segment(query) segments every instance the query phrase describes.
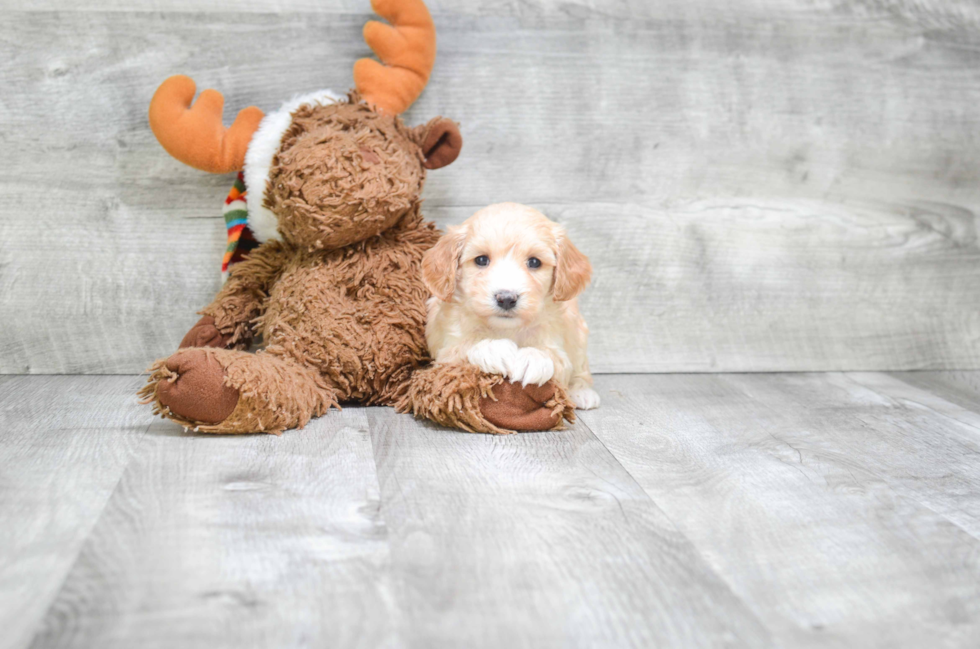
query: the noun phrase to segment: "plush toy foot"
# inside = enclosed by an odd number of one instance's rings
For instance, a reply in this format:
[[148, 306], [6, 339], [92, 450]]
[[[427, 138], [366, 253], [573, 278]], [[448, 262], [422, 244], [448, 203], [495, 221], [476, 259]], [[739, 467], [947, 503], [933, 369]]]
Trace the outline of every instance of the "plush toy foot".
[[228, 348], [230, 344], [232, 336], [228, 335], [222, 334], [215, 324], [214, 318], [210, 316], [203, 316], [186, 334], [179, 345], [179, 349], [211, 347], [216, 348]]
[[480, 402], [481, 413], [491, 423], [503, 429], [519, 431], [541, 431], [553, 429], [562, 421], [562, 410], [555, 408], [555, 399], [556, 389], [554, 383], [550, 381], [541, 386], [530, 384], [523, 388], [520, 382], [504, 381], [492, 387], [492, 396], [482, 398]]
[[523, 387], [518, 383], [506, 382], [500, 375], [485, 373], [473, 364], [435, 364], [428, 368], [415, 371], [406, 392], [395, 405], [398, 412], [410, 412], [445, 426], [473, 432], [504, 434], [521, 431], [561, 429], [564, 421], [574, 422], [574, 407], [564, 390], [549, 382], [542, 386], [530, 385]]
[[162, 380], [156, 385], [156, 397], [160, 403], [181, 419], [208, 424], [217, 424], [228, 418], [235, 409], [239, 400], [239, 391], [225, 383], [225, 370], [214, 355], [203, 349], [193, 348], [179, 351], [168, 358], [164, 366], [171, 376]]
[[331, 406], [337, 406], [335, 389], [317, 372], [288, 357], [282, 357], [269, 351], [253, 354], [242, 351], [210, 348], [187, 348], [155, 363], [150, 369], [148, 383], [138, 392], [144, 403], [153, 403], [155, 413], [198, 432], [226, 434], [267, 432], [277, 434], [289, 428], [301, 428], [313, 417], [323, 415]]

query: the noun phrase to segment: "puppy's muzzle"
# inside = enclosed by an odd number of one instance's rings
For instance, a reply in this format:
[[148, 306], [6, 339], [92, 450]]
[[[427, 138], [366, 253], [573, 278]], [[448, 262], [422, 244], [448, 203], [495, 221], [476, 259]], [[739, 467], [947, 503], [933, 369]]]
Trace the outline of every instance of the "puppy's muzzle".
[[516, 292], [510, 291], [499, 291], [494, 294], [494, 297], [497, 305], [501, 310], [509, 311], [515, 308], [519, 300], [519, 296]]

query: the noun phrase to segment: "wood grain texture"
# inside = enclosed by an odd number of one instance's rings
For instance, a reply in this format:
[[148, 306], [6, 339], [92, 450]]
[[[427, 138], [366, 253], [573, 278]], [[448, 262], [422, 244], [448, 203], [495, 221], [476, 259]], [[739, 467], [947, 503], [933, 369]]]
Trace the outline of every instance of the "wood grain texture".
[[956, 373], [957, 392], [949, 392], [950, 375], [902, 377], [877, 373], [630, 376], [598, 376], [603, 405], [565, 432], [497, 437], [445, 431], [384, 408], [349, 408], [318, 419], [307, 429], [274, 436], [199, 436], [149, 416], [132, 398], [138, 377], [1, 377], [0, 393], [0, 647], [361, 647], [648, 647], [653, 646], [974, 647], [980, 629], [980, 409], [965, 399], [975, 375]]
[[972, 646], [980, 633], [980, 551], [975, 504], [980, 490], [980, 456], [976, 452], [978, 415], [882, 374], [818, 375], [638, 376], [600, 377], [603, 406], [581, 418], [770, 630], [779, 646]]
[[145, 407], [138, 407], [133, 393], [140, 381], [135, 377], [1, 377], [0, 382], [0, 630], [0, 649], [24, 648], [61, 586], [63, 581], [152, 420]]
[[385, 526], [379, 515], [378, 490], [364, 410], [350, 409], [316, 420], [306, 429], [281, 436], [189, 436], [171, 422], [159, 422], [147, 435], [92, 532], [32, 643], [34, 647], [291, 647], [307, 646], [372, 647], [391, 646], [393, 615], [390, 587], [385, 572], [388, 561]]
[[[979, 10], [973, 3], [912, 0], [755, 0], [750, 3], [483, 1], [471, 5], [435, 1], [441, 54], [427, 92], [406, 117], [411, 124], [441, 113], [461, 122], [466, 145], [458, 163], [429, 177], [426, 211], [441, 224], [458, 222], [486, 203], [510, 199], [538, 206], [565, 225], [596, 266], [596, 283], [582, 301], [592, 332], [595, 371], [657, 371], [980, 368], [977, 215], [980, 198], [980, 64]], [[122, 7], [107, 1], [72, 3], [48, 0], [49, 11], [6, 11], [0, 42], [0, 76], [6, 87], [0, 113], [0, 137], [11, 154], [0, 160], [0, 311], [11, 315], [0, 319], [0, 372], [133, 372], [172, 350], [217, 288], [224, 234], [218, 208], [230, 181], [182, 168], [154, 142], [144, 119], [156, 83], [177, 70], [226, 93], [228, 114], [252, 102], [268, 111], [296, 92], [349, 86], [351, 63], [368, 52], [359, 35], [369, 3], [252, 2], [219, 4], [202, 14], [177, 0]]]
[[501, 437], [462, 434], [437, 428], [381, 408], [369, 412], [382, 504], [382, 515], [388, 525], [393, 577], [402, 611], [401, 633], [408, 647], [633, 647], [769, 646], [768, 633], [723, 582], [708, 569], [689, 543], [587, 429], [579, 424], [569, 431]]
[[[523, 19], [558, 18], [584, 19], [597, 17], [624, 19], [703, 18], [707, 15], [723, 19], [745, 19], [749, 17], [763, 20], [811, 13], [821, 14], [832, 13], [848, 19], [869, 20], [884, 18], [904, 20], [912, 23], [941, 28], [958, 28], [980, 24], [980, 8], [971, 0], [743, 0], [737, 4], [708, 0], [663, 0], [653, 3], [641, 0], [471, 0], [460, 2], [453, 0], [427, 0], [426, 5], [434, 17], [453, 16], [514, 17]], [[334, 14], [354, 13], [365, 14], [370, 0], [333, 0], [327, 3], [316, 0], [210, 0], [207, 12]], [[146, 13], [200, 11], [202, 6], [193, 0], [141, 0], [135, 3], [124, 0], [31, 0], [30, 9], [36, 11], [81, 12], [121, 11]], [[16, 0], [0, 0], [0, 8], [11, 11], [24, 10], [24, 5]]]
[[938, 396], [945, 400], [974, 412], [980, 412], [980, 372], [974, 371], [918, 371], [914, 372], [893, 372], [889, 375], [911, 385]]

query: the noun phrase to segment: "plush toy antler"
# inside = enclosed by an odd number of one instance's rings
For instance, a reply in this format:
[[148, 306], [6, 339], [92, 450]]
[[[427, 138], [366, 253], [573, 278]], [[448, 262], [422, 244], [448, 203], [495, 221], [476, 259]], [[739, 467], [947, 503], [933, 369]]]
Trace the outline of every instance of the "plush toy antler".
[[196, 89], [196, 83], [187, 76], [175, 75], [164, 81], [156, 91], [150, 103], [149, 120], [151, 128], [157, 139], [167, 152], [179, 161], [203, 171], [214, 173], [223, 173], [242, 170], [247, 147], [264, 114], [258, 107], [251, 106], [240, 111], [232, 126], [226, 130], [222, 122], [224, 98], [221, 93], [211, 89], [204, 90], [195, 104], [191, 105]]
[[372, 7], [376, 13], [388, 20], [391, 25], [369, 20], [364, 27], [363, 34], [366, 42], [384, 63], [383, 65], [372, 59], [360, 59], [354, 64], [353, 73], [356, 88], [367, 103], [373, 105], [382, 112], [392, 115], [402, 114], [418, 97], [427, 83], [434, 63], [436, 52], [435, 26], [427, 9], [421, 0], [372, 0]]
[[[175, 75], [160, 84], [150, 103], [149, 120], [152, 131], [165, 150], [181, 162], [206, 172], [223, 173], [242, 170], [249, 143], [265, 114], [252, 105], [240, 111], [231, 127], [226, 129], [222, 121], [224, 97], [213, 89], [204, 90], [192, 106], [197, 84], [187, 76]], [[436, 55], [435, 26], [422, 0], [372, 0], [373, 9], [392, 24], [369, 21], [364, 28], [364, 39], [385, 64], [366, 58], [356, 62], [353, 70], [355, 85], [364, 100], [381, 112], [396, 116], [407, 109], [421, 93], [429, 79]]]

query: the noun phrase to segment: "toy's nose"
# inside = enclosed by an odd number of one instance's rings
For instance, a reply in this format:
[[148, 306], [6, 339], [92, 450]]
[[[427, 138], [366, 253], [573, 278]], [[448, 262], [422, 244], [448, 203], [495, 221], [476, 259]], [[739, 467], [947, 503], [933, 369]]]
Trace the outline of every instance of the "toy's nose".
[[497, 304], [501, 309], [510, 310], [516, 306], [519, 298], [518, 294], [512, 291], [499, 291], [494, 296]]

